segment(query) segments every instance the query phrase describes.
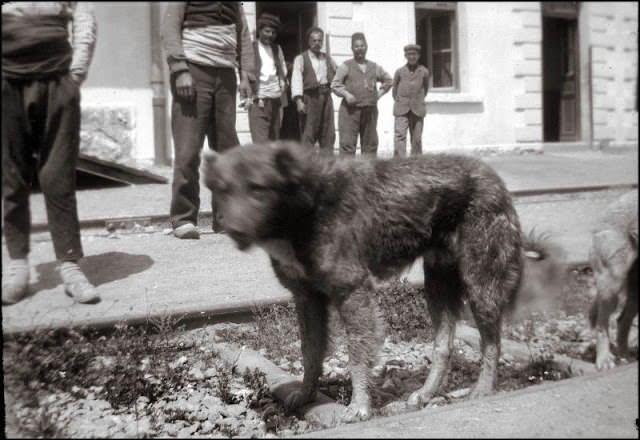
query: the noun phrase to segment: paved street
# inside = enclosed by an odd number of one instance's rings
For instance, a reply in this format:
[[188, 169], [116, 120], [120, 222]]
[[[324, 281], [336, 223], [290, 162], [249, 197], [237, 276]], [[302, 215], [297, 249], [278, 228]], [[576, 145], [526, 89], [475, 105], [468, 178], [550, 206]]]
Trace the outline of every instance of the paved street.
[[318, 438], [638, 438], [638, 363], [614, 369], [614, 370], [543, 385], [532, 386], [515, 392], [502, 393], [475, 401], [466, 401], [439, 408], [432, 408], [410, 413], [326, 430], [299, 437]]
[[[48, 232], [33, 234], [30, 259], [32, 296], [15, 305], [2, 307], [3, 331], [7, 333], [35, 328], [75, 324], [109, 325], [122, 320], [135, 322], [166, 313], [202, 317], [238, 310], [245, 310], [252, 305], [289, 300], [290, 294], [276, 281], [265, 253], [257, 248], [246, 254], [238, 251], [227, 236], [208, 232], [206, 227], [200, 240], [180, 240], [164, 233], [161, 228], [151, 226], [147, 232], [117, 231], [111, 234], [105, 228], [83, 229], [83, 242], [85, 257], [82, 262], [88, 277], [100, 290], [102, 301], [96, 305], [75, 304], [63, 293]], [[637, 184], [637, 152], [629, 151], [618, 154], [606, 154], [588, 151], [535, 155], [490, 156], [485, 159], [496, 168], [512, 191], [540, 191], [552, 188], [546, 182], [553, 182], [557, 189], [602, 185]], [[570, 194], [546, 194], [514, 198], [524, 231], [548, 232], [552, 238], [566, 249], [569, 262], [586, 261], [590, 239], [590, 232], [603, 209], [623, 188], [602, 191]], [[82, 220], [158, 215], [168, 208], [169, 185], [141, 185], [129, 187], [85, 190], [77, 196]], [[42, 222], [45, 217], [40, 193], [32, 197], [34, 225]], [[420, 282], [423, 278], [418, 261], [406, 275], [412, 282]], [[203, 211], [207, 205], [208, 190], [203, 189]], [[8, 257], [3, 243], [2, 258]]]

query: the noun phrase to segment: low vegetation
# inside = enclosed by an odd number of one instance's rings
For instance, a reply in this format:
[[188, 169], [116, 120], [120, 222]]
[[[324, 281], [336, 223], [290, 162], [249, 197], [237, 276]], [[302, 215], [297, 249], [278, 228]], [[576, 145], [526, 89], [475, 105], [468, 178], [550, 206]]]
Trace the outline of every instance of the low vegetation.
[[[287, 435], [314, 430], [312, 426], [285, 412], [281, 404], [275, 401], [260, 370], [238, 372], [236, 366], [223, 361], [210, 347], [210, 340], [204, 340], [185, 330], [178, 319], [167, 316], [135, 328], [122, 324], [108, 334], [86, 330], [60, 329], [27, 334], [5, 339], [3, 350], [5, 396], [10, 398], [5, 409], [8, 430], [26, 437], [56, 437], [89, 435], [70, 427], [69, 401], [101, 402], [110, 415], [134, 419], [136, 428], [110, 428], [101, 436], [184, 436], [196, 434], [221, 437]], [[503, 336], [525, 343], [529, 348], [530, 356], [527, 362], [504, 359], [499, 370], [499, 390], [509, 390], [570, 377], [570, 369], [554, 361], [555, 354], [563, 354], [593, 362], [593, 340], [583, 315], [589, 303], [586, 294], [591, 277], [588, 273], [574, 272], [561, 308], [547, 314], [534, 314], [519, 322], [506, 322]], [[424, 382], [430, 367], [432, 330], [421, 288], [398, 279], [375, 293], [387, 326], [387, 337], [378, 364], [374, 369], [373, 403], [378, 416], [394, 413], [393, 408]], [[254, 309], [254, 321], [247, 324], [226, 325], [215, 329], [215, 339], [250, 346], [292, 374], [301, 374], [300, 345], [294, 305], [286, 304]], [[476, 381], [479, 370], [479, 353], [457, 340], [448, 381], [431, 405], [440, 405], [455, 401]], [[349, 404], [351, 388], [346, 366], [347, 360], [339, 327], [332, 318], [332, 345], [321, 381], [321, 391], [341, 403]], [[200, 400], [213, 397], [220, 407], [216, 411], [193, 404], [198, 395]]]

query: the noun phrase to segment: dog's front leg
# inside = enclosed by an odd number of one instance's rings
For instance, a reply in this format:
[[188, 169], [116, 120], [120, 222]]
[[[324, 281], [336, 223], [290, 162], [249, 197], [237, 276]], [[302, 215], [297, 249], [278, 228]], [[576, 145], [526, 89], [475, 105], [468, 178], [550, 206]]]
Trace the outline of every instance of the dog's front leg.
[[349, 369], [351, 376], [353, 388], [351, 402], [341, 419], [346, 422], [351, 422], [369, 419], [371, 415], [371, 404], [369, 390], [370, 369], [378, 348], [382, 341], [383, 335], [379, 312], [369, 290], [358, 289], [348, 295], [338, 306], [340, 316], [344, 324], [347, 338], [349, 361]]
[[322, 363], [325, 355], [328, 342], [328, 331], [327, 327], [328, 315], [328, 298], [321, 294], [315, 294], [296, 292], [294, 296], [300, 331], [304, 372], [303, 383], [301, 389], [292, 391], [285, 400], [285, 405], [290, 411], [314, 400], [318, 379], [322, 372]]

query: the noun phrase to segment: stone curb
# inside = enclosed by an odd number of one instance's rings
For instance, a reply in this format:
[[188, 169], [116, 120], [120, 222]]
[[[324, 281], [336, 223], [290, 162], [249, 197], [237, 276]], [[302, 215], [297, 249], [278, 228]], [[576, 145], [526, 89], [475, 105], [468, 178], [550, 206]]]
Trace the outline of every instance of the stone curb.
[[[553, 360], [571, 371], [573, 374], [582, 375], [596, 372], [595, 364], [587, 362], [564, 355], [554, 355]], [[504, 338], [501, 341], [502, 354], [506, 353], [521, 361], [529, 361], [531, 356], [530, 352], [526, 345], [519, 342]], [[456, 338], [460, 339], [480, 352], [480, 336], [478, 330], [462, 323], [458, 323], [456, 329]]]
[[[299, 388], [302, 383], [298, 378], [287, 373], [257, 352], [248, 348], [225, 343], [216, 343], [213, 347], [224, 360], [237, 367], [242, 372], [246, 369], [252, 370], [256, 368], [265, 374], [266, 381], [271, 391], [278, 400], [284, 402], [290, 391]], [[311, 423], [327, 428], [336, 426], [342, 412], [346, 407], [337, 403], [329, 397], [317, 391], [315, 401], [298, 409], [298, 413]]]
[[[506, 418], [505, 412], [512, 413], [522, 411], [516, 408], [530, 408], [520, 416], [528, 422], [524, 426], [546, 422], [537, 418], [536, 411], [529, 403], [525, 406], [512, 407], [513, 403], [524, 396], [539, 395], [552, 391], [561, 396], [571, 396], [574, 389], [591, 389], [594, 393], [604, 386], [611, 390], [611, 385], [602, 385], [600, 381], [605, 376], [629, 375], [629, 370], [635, 370], [637, 375], [638, 363], [634, 362], [611, 370], [591, 373], [563, 380], [535, 385], [513, 391], [503, 392], [473, 400], [464, 400], [440, 407], [424, 409], [358, 423], [342, 425], [332, 428], [294, 436], [293, 438], [460, 438], [522, 438], [541, 437], [534, 431], [523, 433], [518, 425], [513, 427], [513, 432], [498, 431], [492, 427], [492, 421]], [[617, 437], [609, 432], [612, 426], [618, 427], [620, 416], [616, 414], [617, 420], [609, 425], [601, 426], [598, 433], [584, 432], [580, 426], [580, 422], [573, 419], [571, 415], [579, 416], [579, 408], [562, 406], [556, 410], [567, 415], [563, 427], [546, 428], [544, 437], [592, 438]], [[473, 420], [474, 415], [492, 413], [478, 431], [469, 428], [478, 422]], [[603, 411], [620, 411], [620, 407], [613, 401], [602, 402]], [[455, 429], [449, 430], [450, 426], [437, 420], [453, 421], [466, 429], [460, 431]], [[489, 407], [489, 410], [477, 411], [480, 406]], [[624, 421], [632, 426], [634, 419]], [[535, 402], [534, 398], [528, 398], [527, 402]], [[596, 399], [601, 398], [595, 394]]]

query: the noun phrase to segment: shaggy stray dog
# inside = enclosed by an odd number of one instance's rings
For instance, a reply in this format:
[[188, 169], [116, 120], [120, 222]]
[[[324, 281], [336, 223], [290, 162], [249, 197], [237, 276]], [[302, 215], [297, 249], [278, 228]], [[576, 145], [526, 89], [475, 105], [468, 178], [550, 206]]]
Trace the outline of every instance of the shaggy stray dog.
[[612, 368], [615, 364], [615, 357], [610, 351], [609, 319], [619, 303], [624, 304], [622, 311], [617, 319], [617, 344], [618, 354], [622, 357], [629, 358], [628, 337], [633, 318], [638, 314], [638, 191], [634, 190], [625, 194], [609, 205], [598, 228], [593, 234], [590, 255], [590, 262], [594, 275], [595, 286], [597, 293], [589, 314], [591, 325], [596, 329], [596, 366], [599, 370]]
[[465, 298], [469, 304], [481, 336], [481, 371], [470, 397], [492, 394], [496, 387], [502, 313], [513, 302], [520, 283], [522, 266], [522, 240], [518, 217], [502, 180], [488, 165], [471, 157], [443, 154], [381, 160], [338, 159], [308, 156], [298, 144], [277, 142], [272, 144], [236, 147], [222, 154], [206, 152], [203, 164], [204, 181], [216, 197], [225, 230], [242, 251], [256, 244], [268, 253], [277, 278], [293, 294], [301, 332], [304, 373], [302, 386], [288, 395], [284, 404], [292, 410], [313, 400], [327, 345], [328, 305], [335, 306], [345, 328], [353, 389], [352, 400], [343, 417], [347, 421], [370, 418], [371, 410], [368, 388], [370, 367], [383, 336], [380, 316], [371, 293], [377, 281], [387, 279], [407, 267], [418, 257], [423, 257], [427, 303], [436, 332], [433, 363], [424, 385], [408, 398], [410, 407], [422, 407], [434, 396], [448, 371], [454, 340], [455, 325]]

